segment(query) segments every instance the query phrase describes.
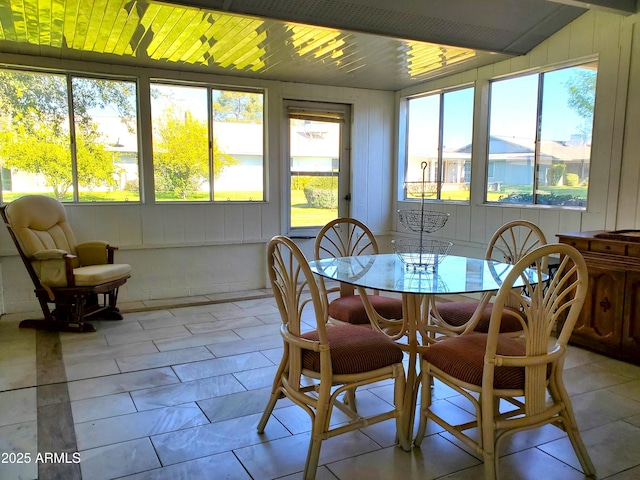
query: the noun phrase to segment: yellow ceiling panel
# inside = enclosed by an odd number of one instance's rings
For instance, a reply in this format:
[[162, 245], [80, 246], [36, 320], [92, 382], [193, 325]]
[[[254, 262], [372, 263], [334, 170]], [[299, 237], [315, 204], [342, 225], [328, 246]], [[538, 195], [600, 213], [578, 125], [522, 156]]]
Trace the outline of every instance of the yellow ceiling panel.
[[408, 85], [411, 81], [475, 56], [476, 51], [349, 32], [334, 29], [279, 21], [159, 2], [154, 0], [0, 0], [0, 52], [4, 51], [109, 62], [119, 62], [108, 56], [120, 56], [128, 64], [155, 66], [154, 62], [162, 62], [163, 68], [188, 68], [212, 72], [262, 75], [268, 71], [266, 78], [279, 78], [292, 81], [322, 81], [336, 84], [365, 86], [383, 82], [393, 85]]

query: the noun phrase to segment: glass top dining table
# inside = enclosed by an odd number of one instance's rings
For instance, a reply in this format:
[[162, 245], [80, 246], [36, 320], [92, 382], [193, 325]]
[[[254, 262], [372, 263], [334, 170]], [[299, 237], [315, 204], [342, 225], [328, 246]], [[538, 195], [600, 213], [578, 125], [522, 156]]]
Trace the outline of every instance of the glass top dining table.
[[[405, 417], [402, 423], [406, 438], [412, 438], [419, 379], [416, 369], [420, 352], [443, 335], [456, 335], [440, 325], [435, 325], [431, 313], [436, 297], [449, 294], [465, 294], [497, 291], [514, 265], [488, 260], [462, 256], [446, 255], [438, 264], [424, 267], [415, 267], [404, 263], [397, 254], [375, 254], [323, 259], [308, 262], [314, 274], [333, 280], [356, 286], [366, 308], [372, 327], [390, 336], [408, 355], [404, 404]], [[391, 321], [378, 315], [368, 299], [367, 289], [398, 293], [402, 295], [403, 307], [403, 318]], [[524, 285], [524, 280], [520, 276], [511, 286], [519, 287]], [[534, 284], [535, 272], [531, 272], [528, 281]], [[490, 298], [486, 294], [481, 301], [486, 305]], [[484, 308], [478, 308], [474, 316], [479, 316]]]
[[406, 294], [463, 294], [498, 290], [513, 265], [475, 258], [449, 255], [444, 257], [439, 264], [423, 267], [416, 267], [403, 263], [396, 254], [376, 254], [322, 259], [309, 262], [312, 271], [326, 278], [366, 288]]

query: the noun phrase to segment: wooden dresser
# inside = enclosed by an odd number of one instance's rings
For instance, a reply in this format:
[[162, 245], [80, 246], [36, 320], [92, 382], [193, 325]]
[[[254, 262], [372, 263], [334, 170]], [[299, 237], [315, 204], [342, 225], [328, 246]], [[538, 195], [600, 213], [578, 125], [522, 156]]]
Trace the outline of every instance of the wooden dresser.
[[589, 288], [583, 309], [572, 334], [571, 342], [603, 353], [618, 358], [640, 364], [640, 231], [616, 231], [612, 232], [600, 231], [558, 233], [559, 241], [576, 247], [583, 255], [587, 264], [589, 273]]

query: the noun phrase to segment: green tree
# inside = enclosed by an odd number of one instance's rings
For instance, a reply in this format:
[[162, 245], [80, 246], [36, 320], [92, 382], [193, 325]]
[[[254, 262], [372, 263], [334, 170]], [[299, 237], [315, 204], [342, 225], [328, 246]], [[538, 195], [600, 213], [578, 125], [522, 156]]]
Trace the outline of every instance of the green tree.
[[230, 91], [215, 91], [213, 110], [214, 120], [221, 121], [247, 123], [261, 123], [263, 116], [262, 96], [246, 92]]
[[[2, 131], [0, 135], [0, 161], [3, 166], [34, 174], [43, 176], [46, 185], [52, 189], [55, 197], [62, 200], [73, 184], [69, 128], [68, 94], [66, 77], [62, 75], [7, 71], [0, 71], [0, 115], [2, 119]], [[135, 94], [134, 83], [73, 77], [72, 83], [75, 129], [75, 150], [77, 162], [78, 185], [90, 189], [102, 185], [115, 186], [114, 174], [115, 170], [114, 161], [117, 157], [106, 151], [96, 126], [92, 119], [92, 110], [110, 108], [115, 109], [123, 122], [130, 124], [135, 118], [135, 107], [130, 100]]]
[[[209, 165], [208, 138], [208, 130], [206, 122], [195, 118], [189, 111], [180, 116], [175, 109], [167, 109], [155, 125], [156, 129], [154, 133], [154, 158], [156, 191], [162, 191], [171, 192], [177, 197], [184, 200], [192, 193], [200, 190], [202, 184], [208, 180]], [[214, 176], [218, 176], [227, 166], [237, 163], [235, 159], [229, 155], [220, 151], [214, 141]]]
[[580, 133], [586, 137], [590, 135], [592, 130], [597, 76], [597, 70], [593, 69], [584, 68], [580, 69], [576, 69], [572, 76], [566, 83], [569, 95], [568, 102], [568, 106], [574, 110], [584, 121]]

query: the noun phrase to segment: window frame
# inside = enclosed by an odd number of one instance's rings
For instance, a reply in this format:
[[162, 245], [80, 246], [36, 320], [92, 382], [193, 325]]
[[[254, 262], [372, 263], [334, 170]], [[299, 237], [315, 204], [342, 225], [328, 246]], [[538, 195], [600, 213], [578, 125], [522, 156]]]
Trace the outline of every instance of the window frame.
[[[596, 83], [593, 108], [595, 112], [597, 96], [597, 86], [599, 67], [599, 57], [595, 55], [572, 60], [572, 61], [555, 64], [495, 77], [488, 79], [487, 99], [486, 134], [486, 146], [482, 204], [488, 206], [494, 206], [514, 208], [558, 209], [569, 210], [586, 211], [588, 207], [589, 191], [590, 183], [587, 187], [586, 198], [583, 205], [556, 205], [540, 203], [536, 203], [539, 194], [537, 193], [539, 182], [538, 168], [540, 160], [540, 141], [543, 117], [542, 112], [544, 97], [544, 75], [569, 68], [584, 66], [591, 64], [596, 64]], [[494, 177], [495, 164], [490, 163], [491, 131], [491, 103], [492, 85], [496, 82], [524, 77], [532, 75], [538, 75], [535, 123], [534, 156], [532, 192], [532, 203], [488, 201], [489, 183], [496, 183], [489, 180]], [[591, 128], [591, 142], [593, 142], [593, 138], [595, 122], [595, 116], [593, 114]], [[591, 165], [593, 152], [593, 144], [591, 143], [589, 157], [589, 165]]]
[[[72, 186], [72, 200], [61, 200], [66, 204], [84, 205], [88, 204], [95, 205], [109, 205], [142, 204], [144, 197], [142, 185], [142, 171], [141, 110], [140, 93], [141, 89], [139, 76], [110, 74], [111, 73], [97, 73], [81, 70], [43, 68], [27, 65], [20, 65], [4, 64], [0, 68], [4, 71], [29, 74], [52, 75], [64, 77], [67, 101], [67, 127], [69, 131], [69, 153], [71, 164]], [[137, 200], [94, 201], [79, 200], [78, 162], [76, 127], [74, 105], [73, 78], [93, 80], [129, 82], [135, 85], [135, 115], [137, 154], [137, 164], [139, 191]], [[0, 200], [5, 204], [4, 193], [4, 188], [0, 188]]]
[[[475, 98], [478, 93], [478, 89], [474, 81], [445, 88], [431, 90], [405, 96], [402, 100], [404, 104], [404, 122], [399, 122], [399, 129], [403, 146], [401, 147], [402, 157], [402, 168], [398, 188], [398, 200], [404, 202], [411, 202], [422, 201], [431, 203], [465, 205], [469, 205], [472, 197], [473, 157], [474, 134], [475, 128]], [[408, 183], [407, 176], [409, 157], [409, 135], [411, 108], [411, 101], [435, 95], [439, 96], [438, 115], [438, 127], [437, 168], [438, 174], [436, 194], [437, 198], [418, 198], [408, 197], [406, 185]], [[444, 152], [442, 146], [444, 137], [445, 115], [445, 95], [469, 89], [471, 90], [471, 131], [469, 149], [469, 181], [464, 183], [469, 184], [469, 198], [464, 200], [442, 199], [442, 189], [444, 172]], [[463, 165], [463, 177], [467, 177], [467, 167]]]
[[[162, 85], [166, 86], [202, 88], [206, 89], [207, 105], [207, 113], [208, 157], [208, 166], [209, 198], [205, 200], [160, 200], [156, 198], [155, 166], [154, 159], [153, 144], [151, 144], [151, 150], [149, 154], [151, 167], [150, 180], [153, 188], [148, 197], [156, 204], [172, 204], [176, 205], [193, 204], [199, 205], [214, 204], [247, 204], [254, 203], [261, 204], [268, 203], [268, 195], [267, 174], [268, 170], [267, 153], [267, 90], [263, 88], [256, 88], [241, 86], [231, 86], [208, 82], [183, 80], [178, 80], [165, 77], [149, 77], [149, 93], [154, 85]], [[262, 95], [262, 199], [258, 200], [247, 199], [237, 200], [215, 200], [214, 175], [214, 156], [213, 152], [214, 138], [213, 91], [220, 91], [241, 92]], [[149, 132], [153, 132], [153, 117], [151, 113], [150, 117]], [[149, 94], [149, 111], [152, 112], [152, 98]]]

